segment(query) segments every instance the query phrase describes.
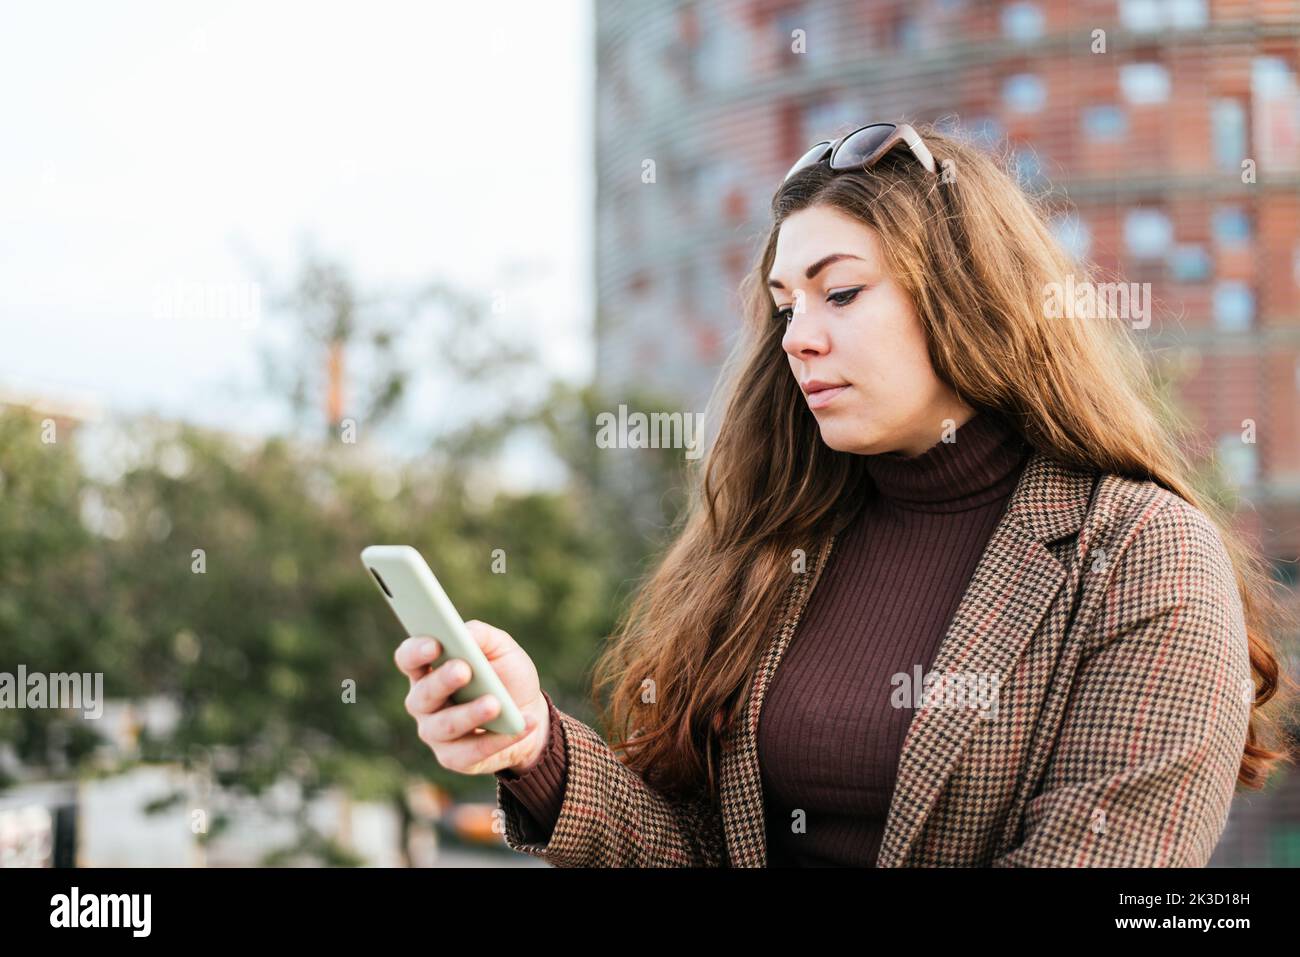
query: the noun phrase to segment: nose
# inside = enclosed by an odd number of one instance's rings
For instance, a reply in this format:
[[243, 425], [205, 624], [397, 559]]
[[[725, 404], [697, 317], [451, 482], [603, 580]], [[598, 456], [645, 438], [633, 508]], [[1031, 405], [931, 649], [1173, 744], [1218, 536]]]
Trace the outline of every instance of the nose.
[[803, 359], [824, 354], [829, 348], [828, 337], [824, 326], [815, 309], [806, 309], [799, 311], [795, 311], [787, 325], [782, 341], [783, 350], [793, 357]]

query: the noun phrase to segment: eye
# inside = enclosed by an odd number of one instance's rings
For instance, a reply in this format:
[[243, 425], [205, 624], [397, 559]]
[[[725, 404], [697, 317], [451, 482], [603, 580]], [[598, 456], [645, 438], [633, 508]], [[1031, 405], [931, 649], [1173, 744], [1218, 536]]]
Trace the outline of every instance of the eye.
[[[851, 303], [865, 286], [859, 286], [828, 295], [827, 300], [835, 303], [837, 307], [842, 308]], [[788, 323], [792, 318], [792, 307], [782, 307], [774, 312], [772, 316], [773, 320], [781, 320]]]
[[864, 287], [860, 286], [836, 293], [831, 294], [826, 298], [841, 307], [845, 306], [852, 302], [857, 295]]

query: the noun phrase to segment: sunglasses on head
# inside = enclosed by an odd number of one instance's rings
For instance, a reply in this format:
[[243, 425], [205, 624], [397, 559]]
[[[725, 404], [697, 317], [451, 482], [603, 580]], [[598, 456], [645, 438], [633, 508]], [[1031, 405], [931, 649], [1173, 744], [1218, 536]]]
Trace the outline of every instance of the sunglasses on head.
[[908, 124], [876, 123], [859, 128], [834, 141], [826, 140], [813, 145], [790, 169], [785, 176], [783, 182], [799, 171], [828, 160], [830, 168], [835, 171], [868, 168], [896, 147], [904, 144], [930, 173], [936, 173], [936, 166], [932, 155], [917, 132]]

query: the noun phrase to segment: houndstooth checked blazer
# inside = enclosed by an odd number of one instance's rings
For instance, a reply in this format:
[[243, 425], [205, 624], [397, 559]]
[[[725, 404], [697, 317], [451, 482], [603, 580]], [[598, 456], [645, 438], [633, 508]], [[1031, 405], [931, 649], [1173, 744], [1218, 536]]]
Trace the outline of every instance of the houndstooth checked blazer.
[[[1253, 693], [1242, 608], [1229, 559], [1217, 531], [1203, 513], [1153, 482], [1076, 470], [1034, 450], [959, 604], [932, 666], [938, 672], [996, 673], [1001, 680], [996, 711], [924, 705], [916, 710], [905, 738], [877, 867], [955, 866], [1205, 866], [1224, 828], [1245, 743]], [[593, 728], [559, 711], [569, 767], [561, 812], [548, 841], [530, 844], [516, 797], [498, 780], [496, 792], [508, 846], [560, 866], [765, 867], [765, 826], [756, 737], [762, 699], [835, 544], [831, 534], [792, 585], [749, 691], [742, 719], [723, 742], [719, 802], [667, 800], [626, 767]]]

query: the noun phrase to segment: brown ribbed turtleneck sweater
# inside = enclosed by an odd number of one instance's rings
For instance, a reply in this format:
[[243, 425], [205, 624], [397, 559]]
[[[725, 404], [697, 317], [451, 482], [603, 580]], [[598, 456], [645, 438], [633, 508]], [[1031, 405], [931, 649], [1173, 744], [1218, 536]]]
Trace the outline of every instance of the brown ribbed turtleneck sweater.
[[[893, 675], [928, 671], [994, 527], [1002, 516], [1031, 449], [999, 414], [983, 411], [958, 428], [951, 443], [939, 442], [917, 457], [894, 452], [864, 457], [870, 480], [854, 519], [838, 534], [834, 550], [764, 698], [759, 717], [758, 746], [766, 816], [768, 866], [874, 866], [893, 792], [902, 744], [914, 711], [892, 706]], [[563, 738], [552, 712], [550, 742], [545, 756], [521, 778], [506, 770], [497, 774], [535, 819], [529, 839], [546, 841], [563, 800], [566, 762]]]

